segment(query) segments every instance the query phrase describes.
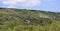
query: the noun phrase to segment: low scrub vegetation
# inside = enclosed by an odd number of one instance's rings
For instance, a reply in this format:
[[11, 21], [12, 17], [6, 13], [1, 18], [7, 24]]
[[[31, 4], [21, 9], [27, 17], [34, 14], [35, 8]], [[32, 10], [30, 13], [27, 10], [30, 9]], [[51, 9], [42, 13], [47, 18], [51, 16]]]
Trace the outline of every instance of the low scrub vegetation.
[[33, 10], [19, 9], [10, 9], [4, 8], [0, 8], [0, 31], [60, 31], [60, 13], [50, 12], [41, 11]]

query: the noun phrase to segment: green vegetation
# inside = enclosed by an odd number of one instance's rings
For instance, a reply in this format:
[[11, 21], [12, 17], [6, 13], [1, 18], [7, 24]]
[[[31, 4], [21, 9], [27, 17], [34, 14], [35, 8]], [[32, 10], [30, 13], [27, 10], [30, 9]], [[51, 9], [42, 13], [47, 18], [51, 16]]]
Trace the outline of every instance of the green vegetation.
[[60, 13], [53, 12], [49, 12], [36, 10], [32, 10], [20, 9], [14, 9], [4, 8], [0, 8], [0, 31], [60, 31]]

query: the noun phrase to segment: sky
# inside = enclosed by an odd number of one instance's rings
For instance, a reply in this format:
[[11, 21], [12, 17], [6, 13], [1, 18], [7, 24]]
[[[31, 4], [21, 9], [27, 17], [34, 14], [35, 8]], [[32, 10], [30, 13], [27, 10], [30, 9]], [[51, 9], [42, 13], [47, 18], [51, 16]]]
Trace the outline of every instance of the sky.
[[33, 10], [31, 9], [36, 10], [40, 10], [49, 11], [56, 12], [60, 12], [60, 0], [0, 0], [0, 7], [7, 8], [12, 8], [25, 9], [30, 9]]

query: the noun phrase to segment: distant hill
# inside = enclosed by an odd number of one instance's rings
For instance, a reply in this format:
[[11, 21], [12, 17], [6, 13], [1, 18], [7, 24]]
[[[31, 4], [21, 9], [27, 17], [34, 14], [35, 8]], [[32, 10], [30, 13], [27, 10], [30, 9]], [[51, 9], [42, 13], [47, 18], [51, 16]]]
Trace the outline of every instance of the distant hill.
[[12, 9], [4, 8], [0, 8], [0, 20], [6, 22], [6, 21], [17, 20], [18, 22], [18, 20], [25, 23], [25, 22], [28, 23], [29, 21], [29, 24], [36, 24], [34, 23], [39, 24], [43, 23], [43, 21], [48, 22], [46, 23], [51, 23], [51, 20], [60, 20], [60, 13], [51, 12], [41, 11], [43, 10], [37, 11], [39, 10], [33, 10], [21, 9]]
[[[60, 21], [60, 13], [56, 12], [58, 13], [54, 12], [52, 12], [39, 10], [31, 10], [23, 9], [19, 9], [7, 8], [0, 8], [0, 28], [1, 26], [4, 27], [2, 26], [10, 27], [10, 28], [20, 25], [24, 25], [22, 26], [29, 25], [34, 25], [35, 26], [39, 25], [46, 26], [44, 25], [49, 25], [54, 21]], [[6, 28], [5, 27], [5, 29], [6, 29]]]

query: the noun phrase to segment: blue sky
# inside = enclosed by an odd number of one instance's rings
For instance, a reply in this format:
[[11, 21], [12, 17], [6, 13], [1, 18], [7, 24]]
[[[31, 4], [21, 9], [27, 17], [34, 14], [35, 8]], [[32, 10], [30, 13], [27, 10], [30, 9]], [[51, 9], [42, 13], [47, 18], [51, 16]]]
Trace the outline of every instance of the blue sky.
[[60, 0], [0, 0], [0, 7], [13, 8], [17, 8], [24, 9], [28, 9], [41, 10], [49, 11], [56, 12], [60, 12]]

